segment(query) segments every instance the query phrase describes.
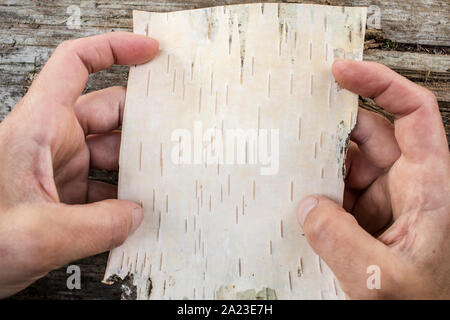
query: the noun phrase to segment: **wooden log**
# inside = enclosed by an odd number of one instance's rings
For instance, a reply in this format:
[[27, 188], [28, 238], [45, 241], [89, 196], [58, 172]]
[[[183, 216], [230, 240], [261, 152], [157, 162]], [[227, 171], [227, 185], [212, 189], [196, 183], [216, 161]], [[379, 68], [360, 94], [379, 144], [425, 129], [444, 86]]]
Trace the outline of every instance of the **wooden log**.
[[[81, 36], [85, 35], [89, 32], [104, 31], [114, 29], [131, 29], [131, 10], [136, 9], [151, 11], [169, 11], [207, 7], [212, 5], [211, 0], [194, 0], [188, 1], [182, 0], [158, 1], [134, 0], [102, 2], [98, 1], [82, 2], [72, 0], [56, 1], [42, 1], [20, 0], [0, 5], [0, 17], [4, 25], [10, 28], [0, 30], [0, 43], [4, 42], [10, 32], [19, 36], [21, 28], [25, 30], [23, 37], [16, 40], [21, 44], [33, 43], [33, 39], [26, 39], [27, 31], [34, 30], [39, 33], [40, 27], [45, 30], [47, 25], [53, 31], [51, 35], [44, 33], [43, 41], [55, 45], [64, 37], [68, 17], [67, 8], [72, 5], [80, 6], [82, 14], [82, 27], [78, 32], [72, 29], [72, 35]], [[446, 0], [334, 0], [294, 1], [288, 0], [282, 2], [296, 2], [353, 6], [370, 6], [377, 5], [380, 9], [381, 27], [385, 33], [387, 38], [395, 42], [447, 46], [450, 42], [449, 21], [450, 3]], [[216, 0], [213, 5], [235, 4], [244, 2], [241, 0]], [[272, 2], [265, 0], [261, 2]], [[58, 26], [62, 29], [54, 28]]]

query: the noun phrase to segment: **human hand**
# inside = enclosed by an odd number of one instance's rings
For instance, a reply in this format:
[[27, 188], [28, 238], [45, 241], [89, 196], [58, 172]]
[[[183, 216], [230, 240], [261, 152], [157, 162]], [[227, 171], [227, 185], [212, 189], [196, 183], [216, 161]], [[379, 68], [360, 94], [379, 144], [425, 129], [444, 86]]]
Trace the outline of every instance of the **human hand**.
[[[343, 290], [349, 298], [358, 299], [382, 298], [387, 299], [411, 299], [450, 298], [450, 154], [442, 121], [436, 99], [432, 93], [379, 64], [369, 62], [337, 61], [333, 66], [333, 73], [338, 83], [343, 87], [362, 96], [374, 98], [376, 103], [395, 116], [394, 126], [381, 116], [363, 109], [359, 110], [357, 123], [352, 133], [347, 156], [344, 201], [344, 209], [327, 198], [316, 195], [301, 200], [297, 216], [308, 241], [317, 254], [321, 256], [335, 274]], [[373, 265], [379, 267], [381, 286], [379, 290], [370, 290], [366, 284], [370, 275], [367, 268]]]
[[109, 200], [117, 197], [116, 187], [105, 183], [88, 180], [89, 168], [117, 170], [120, 139], [120, 132], [116, 131], [121, 125], [126, 90], [121, 87], [113, 87], [80, 96], [90, 74], [107, 68], [114, 64], [138, 64], [146, 62], [156, 55], [158, 48], [157, 42], [147, 37], [126, 33], [115, 33], [64, 42], [58, 47], [24, 97], [0, 125], [0, 298], [16, 293], [50, 271], [73, 261], [108, 250], [121, 244], [141, 223], [143, 216], [140, 206], [131, 201]]

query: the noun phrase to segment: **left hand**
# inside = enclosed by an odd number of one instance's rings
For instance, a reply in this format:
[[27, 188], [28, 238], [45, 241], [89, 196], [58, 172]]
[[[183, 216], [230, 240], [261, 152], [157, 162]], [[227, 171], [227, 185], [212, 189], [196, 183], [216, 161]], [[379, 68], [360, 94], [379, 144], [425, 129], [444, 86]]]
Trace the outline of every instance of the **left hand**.
[[58, 47], [24, 97], [0, 125], [0, 298], [16, 293], [50, 271], [75, 260], [106, 251], [121, 244], [139, 225], [144, 217], [139, 205], [129, 201], [109, 200], [117, 197], [116, 186], [88, 179], [89, 168], [117, 170], [120, 139], [120, 132], [116, 131], [121, 125], [126, 90], [121, 87], [113, 87], [80, 96], [90, 74], [107, 68], [114, 64], [140, 64], [148, 61], [158, 53], [158, 43], [153, 39], [128, 33], [114, 33], [64, 42]]

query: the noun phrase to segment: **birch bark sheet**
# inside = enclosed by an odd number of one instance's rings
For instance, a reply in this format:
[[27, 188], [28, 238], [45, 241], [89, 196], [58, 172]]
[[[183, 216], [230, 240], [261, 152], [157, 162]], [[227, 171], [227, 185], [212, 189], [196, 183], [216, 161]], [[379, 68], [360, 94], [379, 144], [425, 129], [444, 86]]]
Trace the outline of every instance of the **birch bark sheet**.
[[247, 4], [165, 13], [134, 12], [134, 32], [156, 38], [160, 44], [160, 54], [150, 63], [131, 67], [122, 133], [119, 180], [119, 198], [141, 202], [146, 213], [142, 226], [121, 246], [111, 251], [105, 275], [105, 282], [115, 275], [122, 278], [132, 274], [138, 299], [340, 299], [344, 296], [330, 270], [308, 245], [296, 220], [296, 209], [301, 197], [318, 192], [342, 203], [344, 162], [348, 135], [356, 120], [358, 96], [339, 88], [332, 75], [331, 66], [336, 58], [362, 59], [366, 9], [297, 4]]

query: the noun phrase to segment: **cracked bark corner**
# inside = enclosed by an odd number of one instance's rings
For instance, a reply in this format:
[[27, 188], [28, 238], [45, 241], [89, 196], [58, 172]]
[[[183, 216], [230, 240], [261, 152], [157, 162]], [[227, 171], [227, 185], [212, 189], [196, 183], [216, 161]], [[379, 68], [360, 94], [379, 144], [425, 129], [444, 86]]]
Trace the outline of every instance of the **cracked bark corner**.
[[352, 122], [351, 127], [347, 130], [346, 130], [344, 121], [341, 121], [338, 126], [337, 131], [337, 143], [336, 154], [340, 176], [341, 180], [345, 180], [347, 171], [346, 166], [346, 159], [349, 145], [350, 141], [350, 135], [356, 124], [356, 121]]
[[[135, 280], [133, 273], [129, 273], [123, 278], [122, 278], [116, 274], [110, 276], [106, 279], [102, 280], [102, 283], [108, 285], [115, 287], [121, 292], [121, 300], [137, 300], [140, 296], [138, 285]], [[152, 282], [150, 277], [146, 279], [145, 291], [143, 292], [144, 296], [143, 299], [149, 299], [152, 291]]]

